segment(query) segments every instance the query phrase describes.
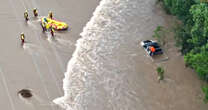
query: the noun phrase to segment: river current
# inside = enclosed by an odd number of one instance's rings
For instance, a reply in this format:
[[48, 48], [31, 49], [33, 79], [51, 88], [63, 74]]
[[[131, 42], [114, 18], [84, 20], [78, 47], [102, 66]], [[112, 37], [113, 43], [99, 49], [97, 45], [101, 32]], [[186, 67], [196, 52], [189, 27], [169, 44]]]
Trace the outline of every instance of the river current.
[[[145, 68], [144, 66], [138, 64], [138, 61], [148, 65], [152, 62], [149, 59], [145, 60], [144, 51], [140, 51], [139, 41], [150, 38], [155, 27], [164, 23], [163, 18], [155, 14], [154, 10], [155, 0], [102, 0], [89, 21], [84, 28], [80, 38], [77, 42], [75, 51], [72, 57], [68, 63], [67, 69], [63, 82], [64, 96], [54, 100], [54, 102], [60, 105], [67, 110], [149, 110], [144, 106], [143, 97], [142, 97], [148, 95], [144, 87], [146, 85], [142, 80], [143, 79], [142, 73]], [[135, 62], [135, 56], [143, 56]], [[136, 92], [140, 89], [140, 93]], [[140, 70], [138, 73], [138, 67]]]

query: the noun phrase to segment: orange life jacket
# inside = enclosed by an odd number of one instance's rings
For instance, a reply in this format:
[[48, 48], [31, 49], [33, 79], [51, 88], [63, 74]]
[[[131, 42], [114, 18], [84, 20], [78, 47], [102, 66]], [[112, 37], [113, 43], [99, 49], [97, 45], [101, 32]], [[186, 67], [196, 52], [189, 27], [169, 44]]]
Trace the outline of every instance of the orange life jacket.
[[156, 51], [154, 47], [152, 46], [150, 46], [150, 50], [151, 52], [155, 52]]

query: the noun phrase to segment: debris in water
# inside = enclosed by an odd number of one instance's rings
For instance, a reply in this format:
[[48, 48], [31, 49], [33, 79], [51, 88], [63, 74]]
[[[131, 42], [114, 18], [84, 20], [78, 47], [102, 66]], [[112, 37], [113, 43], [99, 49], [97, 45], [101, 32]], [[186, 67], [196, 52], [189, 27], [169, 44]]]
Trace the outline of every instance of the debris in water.
[[31, 90], [25, 89], [23, 89], [19, 91], [18, 94], [22, 96], [24, 98], [31, 98], [32, 96]]

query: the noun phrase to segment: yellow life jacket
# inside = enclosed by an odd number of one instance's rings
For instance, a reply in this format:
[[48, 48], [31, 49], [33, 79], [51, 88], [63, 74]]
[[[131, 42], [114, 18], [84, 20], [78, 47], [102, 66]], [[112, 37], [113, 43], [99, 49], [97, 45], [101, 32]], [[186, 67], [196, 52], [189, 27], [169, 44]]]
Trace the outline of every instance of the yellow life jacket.
[[46, 29], [49, 29], [51, 27], [49, 23], [46, 23]]
[[24, 40], [25, 36], [24, 38], [24, 35], [21, 35], [21, 39]]

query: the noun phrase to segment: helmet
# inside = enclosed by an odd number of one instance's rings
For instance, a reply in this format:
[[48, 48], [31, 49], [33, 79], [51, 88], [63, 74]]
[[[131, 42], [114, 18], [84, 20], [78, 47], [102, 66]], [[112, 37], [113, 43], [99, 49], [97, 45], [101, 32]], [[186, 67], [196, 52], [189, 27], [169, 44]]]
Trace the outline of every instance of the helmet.
[[47, 15], [52, 16], [52, 11], [49, 11], [49, 14]]
[[23, 38], [25, 37], [23, 31], [21, 34], [21, 39], [25, 39]]
[[27, 9], [24, 13], [25, 18], [27, 15], [28, 17], [28, 13]]
[[44, 18], [44, 22], [47, 22], [47, 20], [48, 19]]
[[37, 11], [37, 8], [33, 8], [33, 12]]

